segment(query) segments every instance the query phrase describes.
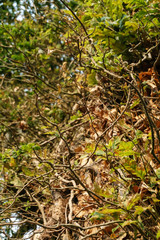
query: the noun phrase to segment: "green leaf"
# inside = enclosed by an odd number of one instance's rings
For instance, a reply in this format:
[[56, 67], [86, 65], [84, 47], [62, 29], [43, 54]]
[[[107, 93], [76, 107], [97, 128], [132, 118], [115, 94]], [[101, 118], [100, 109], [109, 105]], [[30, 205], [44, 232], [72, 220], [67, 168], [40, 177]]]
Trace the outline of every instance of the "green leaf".
[[136, 137], [137, 139], [142, 138], [143, 134], [144, 133], [140, 130], [136, 130]]
[[40, 150], [42, 148], [38, 145], [36, 145], [32, 147], [34, 148], [32, 149], [36, 150]]
[[160, 237], [160, 230], [158, 230], [156, 237], [158, 240]]
[[123, 150], [119, 151], [117, 150], [115, 154], [115, 156], [119, 156], [122, 157], [127, 156], [131, 156], [135, 154], [135, 151], [131, 150]]
[[126, 206], [127, 210], [130, 210], [141, 198], [140, 194], [137, 194], [133, 196], [130, 200], [126, 202], [127, 205]]
[[91, 221], [95, 219], [98, 220], [99, 220], [103, 219], [105, 215], [101, 213], [97, 212], [95, 212], [90, 215], [92, 215], [91, 220]]
[[115, 148], [116, 150], [117, 146], [121, 141], [121, 137], [117, 136], [119, 137], [114, 137], [114, 139], [109, 140], [109, 143], [107, 144], [107, 148], [110, 149], [114, 150]]
[[76, 114], [70, 117], [70, 121], [72, 121], [76, 120], [82, 116], [82, 114], [79, 109]]
[[159, 168], [155, 170], [157, 177], [160, 178], [160, 168]]
[[100, 213], [107, 214], [120, 213], [124, 211], [125, 210], [120, 209], [116, 209], [104, 208], [104, 209], [100, 211]]
[[93, 86], [97, 84], [96, 75], [95, 71], [91, 70], [93, 71], [91, 73], [87, 75], [87, 81], [89, 86]]
[[136, 31], [138, 29], [139, 25], [137, 22], [130, 21], [126, 21], [125, 23], [125, 27], [128, 29], [133, 29], [131, 30]]
[[140, 101], [140, 99], [138, 99], [134, 101], [130, 107], [130, 109], [132, 109], [136, 106], [139, 105]]
[[123, 227], [133, 224], [137, 224], [137, 221], [132, 220], [128, 220], [121, 224], [122, 228]]
[[22, 171], [25, 175], [30, 176], [30, 177], [35, 175], [36, 174], [27, 167], [26, 166], [22, 166]]
[[133, 142], [129, 142], [131, 141], [127, 142], [121, 141], [119, 145], [119, 146], [118, 150], [122, 150], [120, 151], [125, 150], [131, 150], [132, 149], [134, 145]]
[[118, 156], [122, 156], [120, 157], [134, 155], [135, 153], [134, 149], [133, 151], [132, 149], [134, 145], [134, 143], [132, 142], [127, 142], [121, 141], [119, 145], [119, 146], [118, 150], [115, 151], [115, 155]]
[[100, 156], [106, 156], [106, 153], [102, 150], [97, 150], [95, 153], [95, 155]]
[[135, 206], [136, 211], [134, 213], [135, 217], [136, 215], [140, 215], [142, 212], [146, 211], [147, 208], [145, 207], [139, 206]]

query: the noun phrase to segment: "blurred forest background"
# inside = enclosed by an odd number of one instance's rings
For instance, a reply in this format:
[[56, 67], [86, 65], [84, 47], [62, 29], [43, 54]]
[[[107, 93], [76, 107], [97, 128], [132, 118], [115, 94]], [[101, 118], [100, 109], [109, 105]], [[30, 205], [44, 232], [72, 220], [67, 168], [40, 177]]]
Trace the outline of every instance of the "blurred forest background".
[[66, 240], [99, 239], [108, 240], [112, 239], [121, 240], [153, 240], [160, 239], [160, 59], [160, 4], [158, 0], [26, 0], [0, 0], [0, 7], [0, 167], [0, 238], [4, 240], [14, 239], [47, 240], [61, 239]]

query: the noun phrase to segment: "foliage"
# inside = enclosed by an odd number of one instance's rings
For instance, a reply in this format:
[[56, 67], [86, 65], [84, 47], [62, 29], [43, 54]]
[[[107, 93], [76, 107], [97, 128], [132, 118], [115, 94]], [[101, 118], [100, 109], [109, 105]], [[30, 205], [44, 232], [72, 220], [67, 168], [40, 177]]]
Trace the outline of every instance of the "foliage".
[[20, 240], [28, 234], [30, 239], [36, 240], [36, 236], [40, 235], [41, 239], [91, 239], [95, 236], [101, 239], [160, 239], [159, 225], [160, 209], [160, 138], [159, 134], [160, 120], [159, 98], [160, 94], [160, 41], [159, 37], [160, 23], [160, 5], [158, 0], [107, 0], [99, 1], [95, 0], [43, 1], [16, 1], [2, 1], [0, 13], [0, 115], [1, 152], [0, 156], [1, 184], [0, 189], [1, 193], [0, 210], [1, 214], [0, 235], [3, 239], [15, 238]]

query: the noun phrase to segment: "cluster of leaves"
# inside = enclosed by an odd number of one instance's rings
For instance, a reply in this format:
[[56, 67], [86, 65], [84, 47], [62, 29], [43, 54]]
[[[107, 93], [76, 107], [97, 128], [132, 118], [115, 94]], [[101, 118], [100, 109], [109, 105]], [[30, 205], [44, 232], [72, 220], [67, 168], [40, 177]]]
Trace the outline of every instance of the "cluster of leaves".
[[[0, 88], [0, 108], [1, 160], [0, 164], [1, 176], [1, 193], [0, 210], [1, 214], [0, 235], [5, 239], [15, 238], [20, 239], [33, 230], [31, 234], [34, 240], [40, 235], [41, 239], [71, 239], [91, 239], [95, 236], [99, 239], [160, 239], [159, 221], [160, 213], [160, 138], [159, 134], [160, 120], [159, 108], [160, 86], [159, 67], [160, 51], [159, 33], [160, 27], [160, 5], [158, 0], [106, 0], [102, 1], [92, 0], [86, 0], [68, 1], [58, 0], [52, 1], [34, 1], [6, 1], [2, 3], [0, 30]], [[17, 232], [13, 232], [13, 225], [19, 225]], [[38, 226], [39, 230], [34, 230]]]

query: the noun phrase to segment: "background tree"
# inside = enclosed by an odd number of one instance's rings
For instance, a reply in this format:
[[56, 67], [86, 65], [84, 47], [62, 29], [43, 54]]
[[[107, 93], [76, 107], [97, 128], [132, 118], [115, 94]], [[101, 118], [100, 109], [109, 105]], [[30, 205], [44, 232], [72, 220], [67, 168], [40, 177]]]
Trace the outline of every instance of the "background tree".
[[1, 80], [0, 103], [1, 160], [0, 164], [1, 174], [1, 199], [0, 204], [1, 218], [0, 229], [3, 240], [12, 238], [21, 239], [25, 237], [36, 239], [62, 239], [66, 237], [76, 239], [91, 239], [96, 236], [100, 239], [158, 239], [160, 235], [159, 226], [159, 180], [160, 146], [159, 128], [160, 124], [159, 101], [160, 82], [159, 77], [159, 51], [160, 5], [158, 1], [136, 0], [104, 1], [86, 0], [70, 1], [58, 0], [54, 1], [2, 1], [0, 31], [0, 76]]

